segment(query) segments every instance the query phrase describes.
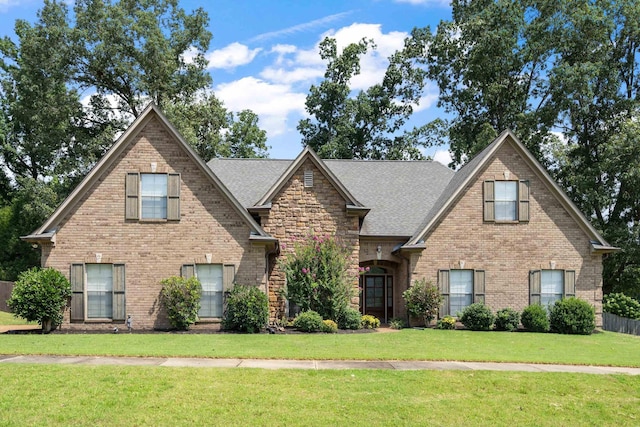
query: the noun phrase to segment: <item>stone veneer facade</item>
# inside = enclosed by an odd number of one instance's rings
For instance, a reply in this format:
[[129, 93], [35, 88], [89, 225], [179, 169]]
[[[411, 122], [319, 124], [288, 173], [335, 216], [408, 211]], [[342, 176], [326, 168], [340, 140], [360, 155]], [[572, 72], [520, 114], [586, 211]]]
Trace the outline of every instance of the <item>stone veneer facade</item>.
[[[533, 270], [550, 269], [553, 261], [557, 270], [576, 270], [576, 296], [594, 305], [596, 309], [597, 324], [601, 326], [602, 304], [602, 255], [592, 253], [589, 236], [570, 215], [541, 179], [533, 171], [511, 144], [505, 143], [486, 164], [476, 179], [471, 182], [457, 202], [453, 203], [442, 219], [425, 239], [426, 250], [411, 255], [411, 279], [426, 278], [437, 284], [439, 269], [461, 269], [460, 262], [464, 263], [463, 269], [485, 270], [485, 303], [495, 311], [507, 307], [522, 311], [529, 303], [529, 273]], [[504, 180], [506, 170], [510, 180], [529, 180], [530, 188], [529, 210], [531, 219], [527, 222], [515, 223], [497, 223], [485, 222], [483, 218], [483, 181], [488, 180]]]
[[[96, 253], [102, 254], [101, 263], [125, 263], [126, 299], [126, 314], [132, 314], [134, 329], [169, 328], [169, 323], [159, 304], [160, 280], [172, 276], [180, 276], [182, 264], [207, 263], [205, 254], [212, 254], [211, 263], [235, 264], [237, 283], [258, 285], [266, 289], [265, 248], [250, 244], [249, 237], [251, 229], [204, 172], [199, 169], [181, 145], [174, 140], [157, 118], [152, 117], [138, 134], [93, 186], [89, 187], [73, 210], [61, 222], [57, 231], [55, 245], [42, 245], [42, 266], [54, 267], [68, 276], [72, 263], [96, 263]], [[180, 202], [180, 221], [125, 220], [125, 176], [127, 172], [151, 172], [151, 162], [156, 163], [157, 172], [181, 173]], [[62, 328], [88, 329], [111, 328], [115, 325], [108, 322], [89, 322], [71, 323], [67, 309]], [[202, 324], [194, 327], [218, 327]]]

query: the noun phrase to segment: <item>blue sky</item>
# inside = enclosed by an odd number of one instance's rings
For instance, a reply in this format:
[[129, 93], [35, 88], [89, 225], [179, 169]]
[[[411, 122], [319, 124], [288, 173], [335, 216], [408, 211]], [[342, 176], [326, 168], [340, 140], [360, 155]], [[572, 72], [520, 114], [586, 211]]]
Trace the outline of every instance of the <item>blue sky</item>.
[[[362, 74], [352, 80], [352, 89], [360, 90], [380, 81], [387, 65], [386, 58], [401, 47], [404, 39], [414, 27], [430, 26], [433, 30], [441, 19], [451, 19], [451, 9], [447, 0], [352, 0], [348, 1], [326, 0], [307, 1], [229, 0], [200, 1], [182, 0], [179, 4], [188, 12], [200, 6], [208, 12], [210, 19], [209, 29], [213, 35], [207, 56], [216, 94], [232, 112], [250, 108], [260, 116], [260, 127], [267, 130], [271, 158], [294, 158], [301, 149], [300, 136], [296, 129], [297, 122], [305, 116], [304, 102], [310, 86], [321, 80], [325, 67], [318, 54], [318, 44], [326, 36], [335, 37], [339, 47], [359, 40], [364, 37], [373, 39], [378, 48], [361, 59]], [[0, 0], [0, 35], [12, 35], [15, 19], [23, 19], [34, 23], [37, 11], [43, 5], [42, 0]], [[411, 124], [422, 124], [443, 114], [437, 108], [437, 88], [429, 83]], [[424, 153], [444, 163], [448, 163], [449, 157], [445, 147], [429, 148]]]

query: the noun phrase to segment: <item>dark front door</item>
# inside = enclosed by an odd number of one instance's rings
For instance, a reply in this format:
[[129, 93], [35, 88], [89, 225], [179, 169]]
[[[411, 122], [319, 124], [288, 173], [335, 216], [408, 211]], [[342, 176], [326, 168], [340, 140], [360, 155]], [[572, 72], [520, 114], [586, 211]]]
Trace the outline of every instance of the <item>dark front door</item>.
[[366, 275], [364, 278], [363, 296], [364, 302], [363, 313], [377, 317], [382, 323], [387, 323], [392, 313], [392, 291], [393, 287], [392, 280], [392, 276], [382, 275]]

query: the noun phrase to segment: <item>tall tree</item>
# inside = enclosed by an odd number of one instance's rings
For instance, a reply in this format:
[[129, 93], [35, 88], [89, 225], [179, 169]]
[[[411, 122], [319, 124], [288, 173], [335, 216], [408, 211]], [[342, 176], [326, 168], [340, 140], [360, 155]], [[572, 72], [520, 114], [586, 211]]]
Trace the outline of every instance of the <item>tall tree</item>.
[[347, 46], [339, 54], [335, 39], [327, 38], [320, 43], [320, 57], [328, 62], [324, 80], [318, 86], [312, 85], [306, 101], [306, 110], [313, 117], [299, 121], [298, 129], [303, 137], [303, 145], [309, 145], [323, 158], [415, 159], [423, 157], [418, 147], [425, 144], [422, 129], [403, 130], [404, 125], [413, 112], [413, 105], [418, 105], [425, 82], [424, 70], [416, 63], [422, 51], [423, 39], [427, 33], [416, 30], [405, 42], [405, 47], [389, 58], [389, 64], [382, 82], [356, 94], [352, 94], [349, 81], [360, 72], [360, 57], [376, 47], [373, 41], [365, 39]]
[[75, 39], [77, 46], [77, 80], [85, 86], [95, 88], [102, 95], [113, 95], [117, 98], [120, 110], [136, 117], [141, 113], [144, 104], [150, 100], [162, 107], [168, 100], [187, 99], [208, 85], [211, 79], [206, 71], [207, 61], [204, 56], [211, 38], [211, 33], [207, 30], [208, 16], [201, 7], [188, 15], [178, 4], [178, 0], [76, 0], [74, 11], [76, 19]]
[[267, 157], [266, 132], [259, 128], [257, 115], [249, 110], [245, 110], [235, 115], [227, 110], [222, 103], [212, 92], [199, 97], [195, 100], [186, 102], [179, 101], [165, 103], [165, 113], [169, 119], [188, 142], [205, 161], [218, 157], [229, 157], [244, 158]]
[[[504, 128], [512, 128], [539, 159], [546, 164], [573, 200], [612, 244], [622, 247], [623, 251], [605, 259], [604, 292], [615, 290], [640, 295], [640, 288], [636, 274], [640, 268], [638, 231], [640, 190], [637, 141], [639, 102], [640, 4], [632, 0], [579, 1], [487, 0], [454, 0], [453, 19], [440, 24], [425, 59], [430, 75], [440, 87], [440, 103], [452, 116], [441, 129], [448, 138], [455, 163], [462, 163], [482, 149]], [[562, 140], [553, 141], [559, 132]]]

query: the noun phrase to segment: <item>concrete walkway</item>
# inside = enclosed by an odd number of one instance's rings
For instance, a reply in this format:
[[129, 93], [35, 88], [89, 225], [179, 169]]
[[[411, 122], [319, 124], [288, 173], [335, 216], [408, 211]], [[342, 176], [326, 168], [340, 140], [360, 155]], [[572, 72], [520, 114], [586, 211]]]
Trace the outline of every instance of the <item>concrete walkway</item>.
[[174, 367], [227, 368], [295, 369], [325, 370], [330, 369], [375, 369], [400, 370], [462, 370], [477, 371], [481, 370], [492, 371], [551, 372], [565, 372], [595, 374], [619, 374], [640, 375], [640, 368], [570, 365], [514, 363], [426, 361], [357, 361], [335, 360], [286, 360], [264, 359], [218, 359], [196, 358], [160, 358], [128, 357], [102, 357], [80, 356], [0, 355], [0, 364], [45, 364], [90, 365], [149, 366]]

